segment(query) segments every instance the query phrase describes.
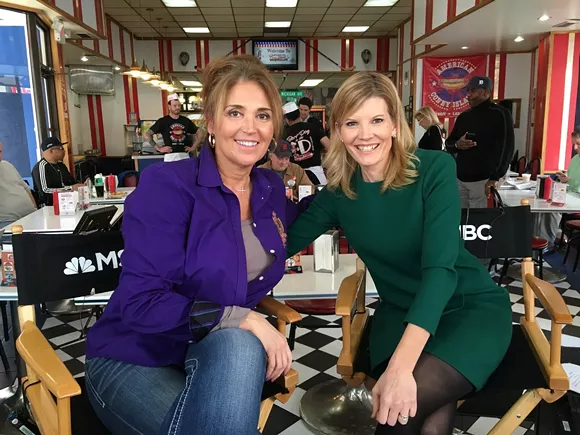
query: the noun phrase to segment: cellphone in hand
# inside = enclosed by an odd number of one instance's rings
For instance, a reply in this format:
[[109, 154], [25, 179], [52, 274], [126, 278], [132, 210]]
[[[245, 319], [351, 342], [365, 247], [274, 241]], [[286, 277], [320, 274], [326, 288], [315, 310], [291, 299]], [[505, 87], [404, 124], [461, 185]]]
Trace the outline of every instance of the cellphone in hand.
[[476, 137], [475, 133], [471, 133], [467, 132], [465, 136], [467, 140], [474, 141], [476, 141]]

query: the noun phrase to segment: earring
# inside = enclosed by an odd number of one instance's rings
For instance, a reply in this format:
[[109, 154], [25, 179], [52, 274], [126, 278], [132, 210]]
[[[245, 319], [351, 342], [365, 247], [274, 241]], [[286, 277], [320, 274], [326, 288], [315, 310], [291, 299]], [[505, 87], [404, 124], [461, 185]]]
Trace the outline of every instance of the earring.
[[274, 152], [276, 150], [277, 144], [274, 138], [273, 138], [268, 149], [269, 152]]
[[395, 130], [392, 135], [393, 138], [396, 138], [397, 136], [397, 134]]
[[208, 139], [209, 145], [213, 148], [215, 148], [215, 135], [214, 135], [210, 133]]

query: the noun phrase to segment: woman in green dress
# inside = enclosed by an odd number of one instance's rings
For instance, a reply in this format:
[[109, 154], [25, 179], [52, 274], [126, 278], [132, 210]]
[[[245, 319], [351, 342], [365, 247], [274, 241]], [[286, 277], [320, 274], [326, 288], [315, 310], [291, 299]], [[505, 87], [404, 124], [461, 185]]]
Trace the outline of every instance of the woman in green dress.
[[393, 83], [382, 74], [357, 73], [343, 84], [333, 100], [332, 141], [325, 163], [328, 179], [328, 186], [319, 193], [310, 206], [288, 230], [288, 254], [298, 252], [331, 227], [341, 226], [350, 244], [367, 266], [379, 292], [380, 304], [374, 314], [370, 339], [371, 366], [377, 382], [373, 389], [373, 416], [379, 423], [375, 434], [451, 434], [457, 400], [476, 389], [480, 389], [502, 360], [511, 340], [511, 307], [507, 291], [495, 284], [484, 267], [465, 248], [459, 232], [460, 204], [454, 159], [446, 153], [417, 149], [411, 132], [405, 121], [402, 105]]

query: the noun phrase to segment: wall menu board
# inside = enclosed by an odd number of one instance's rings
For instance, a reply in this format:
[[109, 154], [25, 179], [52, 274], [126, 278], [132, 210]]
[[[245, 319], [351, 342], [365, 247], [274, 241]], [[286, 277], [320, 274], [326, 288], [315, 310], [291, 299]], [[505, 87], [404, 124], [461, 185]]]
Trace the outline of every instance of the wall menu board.
[[272, 70], [298, 70], [298, 40], [253, 40], [253, 54], [268, 68]]

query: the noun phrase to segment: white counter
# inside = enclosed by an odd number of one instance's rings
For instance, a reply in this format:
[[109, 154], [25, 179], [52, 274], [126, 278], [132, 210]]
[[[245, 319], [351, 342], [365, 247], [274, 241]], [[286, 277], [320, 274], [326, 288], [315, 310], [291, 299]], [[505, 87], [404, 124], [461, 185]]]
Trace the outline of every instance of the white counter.
[[567, 193], [566, 200], [566, 204], [563, 206], [555, 206], [546, 200], [535, 198], [535, 191], [501, 190], [499, 192], [506, 206], [521, 206], [521, 199], [528, 199], [530, 202], [531, 211], [534, 213], [580, 213], [580, 194], [574, 193]]
[[[356, 269], [356, 254], [341, 254], [339, 260], [339, 268], [334, 274], [326, 273], [314, 272], [313, 263], [313, 256], [307, 255], [301, 257], [301, 261], [303, 268], [303, 273], [299, 274], [286, 274], [279, 283], [273, 290], [273, 294], [274, 298], [281, 300], [316, 299], [326, 299], [336, 298], [341, 284], [344, 278], [354, 273]], [[110, 298], [113, 292], [106, 292], [98, 294], [74, 299], [77, 305], [99, 305], [106, 304]], [[375, 284], [367, 271], [366, 297], [376, 297], [378, 296]]]
[[162, 160], [164, 159], [164, 154], [154, 154], [150, 155], [134, 155], [131, 157], [133, 161], [134, 160], [149, 160], [153, 159]]
[[126, 193], [126, 195], [122, 197], [114, 198], [109, 198], [105, 192], [105, 197], [101, 198], [91, 198], [89, 202], [93, 205], [107, 205], [124, 204], [126, 197], [136, 189], [133, 187], [126, 188], [117, 188], [117, 191]]
[[[53, 206], [48, 206], [40, 209], [13, 223], [4, 229], [6, 234], [11, 234], [11, 227], [14, 225], [22, 225], [25, 232], [48, 233], [72, 233], [83, 215], [84, 211], [77, 211], [74, 216], [69, 216], [55, 215]], [[112, 221], [117, 219], [124, 209], [123, 204], [115, 205], [118, 210]], [[89, 210], [91, 210], [104, 207], [106, 205], [91, 205]]]

